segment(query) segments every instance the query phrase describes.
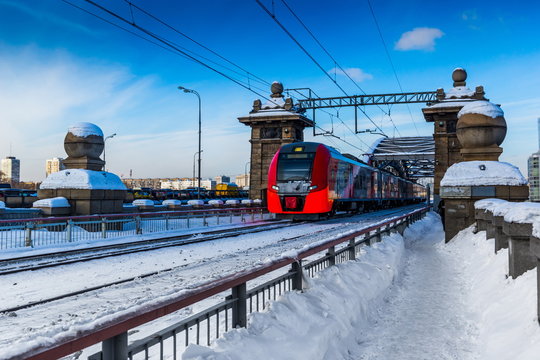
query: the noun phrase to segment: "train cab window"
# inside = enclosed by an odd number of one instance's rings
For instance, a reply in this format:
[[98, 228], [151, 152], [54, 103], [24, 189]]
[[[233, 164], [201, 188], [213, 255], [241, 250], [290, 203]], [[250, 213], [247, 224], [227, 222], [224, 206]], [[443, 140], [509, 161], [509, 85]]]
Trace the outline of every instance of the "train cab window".
[[278, 160], [277, 171], [277, 181], [309, 181], [311, 178], [312, 166], [315, 153], [280, 153]]

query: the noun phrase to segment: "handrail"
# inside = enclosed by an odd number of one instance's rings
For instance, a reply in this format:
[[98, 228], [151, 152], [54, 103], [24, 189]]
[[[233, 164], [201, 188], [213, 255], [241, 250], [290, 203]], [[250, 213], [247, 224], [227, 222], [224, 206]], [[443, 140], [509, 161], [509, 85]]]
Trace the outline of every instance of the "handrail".
[[27, 218], [23, 219], [12, 219], [0, 220], [0, 224], [17, 222], [18, 223], [32, 222], [41, 221], [39, 222], [48, 221], [56, 221], [79, 220], [86, 220], [93, 219], [100, 220], [104, 217], [111, 218], [132, 217], [137, 216], [166, 215], [196, 214], [209, 213], [253, 210], [264, 210], [267, 208], [261, 207], [233, 207], [229, 208], [198, 209], [174, 211], [162, 211], [133, 213], [88, 215], [60, 217]]
[[362, 235], [407, 218], [413, 215], [426, 212], [431, 206], [426, 206], [401, 216], [394, 217], [358, 231], [332, 239], [321, 244], [316, 244], [300, 252], [294, 257], [284, 257], [256, 267], [225, 276], [217, 280], [213, 280], [202, 284], [196, 288], [184, 291], [178, 296], [151, 307], [135, 308], [119, 317], [105, 321], [95, 329], [79, 332], [77, 336], [67, 337], [51, 348], [45, 349], [38, 347], [27, 351], [18, 357], [38, 360], [55, 359], [75, 352], [128, 331], [133, 328], [174, 312], [195, 303], [276, 270], [318, 253]]

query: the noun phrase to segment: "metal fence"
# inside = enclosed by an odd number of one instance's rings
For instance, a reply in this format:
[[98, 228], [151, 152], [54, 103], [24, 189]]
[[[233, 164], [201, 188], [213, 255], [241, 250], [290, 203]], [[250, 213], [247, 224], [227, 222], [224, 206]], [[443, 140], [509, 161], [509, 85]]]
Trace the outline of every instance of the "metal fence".
[[116, 238], [127, 236], [160, 232], [238, 223], [267, 219], [272, 216], [263, 208], [258, 207], [254, 208], [243, 208], [179, 211], [124, 214], [116, 214], [66, 217], [0, 220], [0, 249], [10, 249], [26, 247], [38, 247], [75, 242], [85, 242]]
[[[89, 356], [88, 360], [135, 359], [177, 359], [185, 347], [192, 343], [209, 345], [222, 334], [232, 328], [247, 326], [248, 314], [265, 309], [268, 300], [274, 300], [287, 291], [303, 289], [304, 276], [313, 276], [319, 271], [336, 264], [355, 259], [361, 247], [380, 241], [382, 234], [394, 231], [402, 233], [408, 225], [422, 218], [430, 207], [425, 207], [348, 235], [338, 237], [304, 250], [294, 258], [284, 258], [204, 284], [166, 303], [157, 305], [153, 308], [124, 315], [111, 323], [90, 331], [83, 332], [76, 338], [54, 345], [47, 349], [40, 349], [23, 354], [23, 358], [36, 359], [53, 359], [102, 341], [102, 351]], [[136, 327], [229, 290], [232, 292], [222, 302], [147, 337], [136, 341], [128, 346], [128, 331]], [[269, 276], [280, 270], [280, 275], [248, 290], [248, 282], [263, 276]], [[323, 251], [323, 257], [314, 258]]]

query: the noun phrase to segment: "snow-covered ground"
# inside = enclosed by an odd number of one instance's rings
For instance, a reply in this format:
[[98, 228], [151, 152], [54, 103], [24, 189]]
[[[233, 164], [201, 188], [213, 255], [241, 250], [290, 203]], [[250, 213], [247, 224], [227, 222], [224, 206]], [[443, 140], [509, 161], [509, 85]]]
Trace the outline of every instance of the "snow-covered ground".
[[449, 244], [445, 244], [439, 217], [431, 212], [427, 218], [414, 224], [406, 230], [403, 237], [396, 234], [369, 248], [357, 260], [330, 268], [311, 281], [304, 293], [292, 292], [273, 303], [266, 312], [251, 315], [247, 329], [236, 329], [227, 333], [210, 348], [191, 344], [183, 355], [183, 360], [276, 359], [364, 359], [456, 359], [535, 360], [540, 358], [540, 329], [536, 316], [536, 270], [532, 270], [515, 280], [506, 278], [508, 253], [505, 249], [494, 255], [493, 239], [486, 240], [484, 232], [473, 233], [473, 227], [461, 231]]
[[[121, 279], [141, 275], [149, 272], [176, 267], [173, 271], [162, 272], [158, 275], [124, 284], [106, 288], [87, 294], [9, 313], [0, 314], [0, 359], [9, 358], [33, 346], [49, 343], [56, 339], [75, 334], [79, 331], [91, 328], [124, 314], [132, 313], [151, 305], [179, 295], [186, 290], [208, 281], [252, 266], [315, 242], [341, 234], [348, 233], [412, 210], [418, 205], [405, 208], [381, 211], [347, 218], [307, 224], [276, 230], [172, 248], [156, 250], [149, 253], [141, 253], [42, 270], [2, 276], [0, 280], [0, 304], [3, 309]], [[182, 313], [187, 316], [198, 309], [194, 307]], [[152, 331], [163, 329], [159, 324]]]

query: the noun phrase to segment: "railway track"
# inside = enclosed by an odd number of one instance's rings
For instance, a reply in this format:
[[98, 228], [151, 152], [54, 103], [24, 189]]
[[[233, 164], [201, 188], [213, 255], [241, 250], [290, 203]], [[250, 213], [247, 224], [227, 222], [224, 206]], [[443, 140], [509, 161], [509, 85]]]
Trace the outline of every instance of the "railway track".
[[[19, 263], [18, 268], [9, 269], [6, 267], [1, 270], [0, 274], [7, 274], [63, 265], [73, 263], [93, 260], [97, 259], [134, 253], [169, 247], [180, 246], [188, 244], [209, 241], [227, 237], [243, 235], [250, 233], [266, 231], [304, 224], [304, 222], [294, 223], [287, 221], [274, 221], [269, 224], [249, 226], [238, 229], [232, 229], [206, 232], [203, 236], [192, 237], [194, 234], [149, 240], [136, 243], [136, 247], [127, 248], [132, 244], [123, 244], [126, 248], [120, 249], [116, 246], [108, 246], [97, 249], [73, 250], [54, 257], [55, 261], [48, 254], [48, 260], [39, 256], [24, 258], [19, 258], [19, 262], [23, 259], [27, 261], [42, 261], [25, 267]], [[185, 264], [137, 275], [58, 295], [7, 308], [0, 309], [0, 314], [11, 314], [17, 311], [48, 303], [81, 295], [105, 288], [123, 284], [154, 276], [164, 274], [190, 266], [192, 264]], [[303, 234], [279, 240], [280, 243], [290, 241], [307, 235]], [[384, 216], [391, 216], [403, 210], [386, 211]], [[68, 252], [73, 258], [58, 260], [57, 257], [68, 256]], [[328, 230], [318, 230], [308, 235], [314, 235]], [[344, 214], [339, 214], [338, 218], [349, 217]]]
[[268, 221], [262, 224], [240, 227], [242, 228], [223, 229], [194, 234], [179, 235], [163, 237], [155, 239], [143, 240], [136, 242], [65, 251], [60, 253], [50, 254], [36, 255], [0, 260], [0, 276], [22, 272], [88, 261], [109, 257], [120, 256], [140, 252], [201, 242], [214, 240], [226, 237], [232, 237], [251, 233], [271, 230], [296, 225], [301, 223], [293, 223], [289, 221]]

